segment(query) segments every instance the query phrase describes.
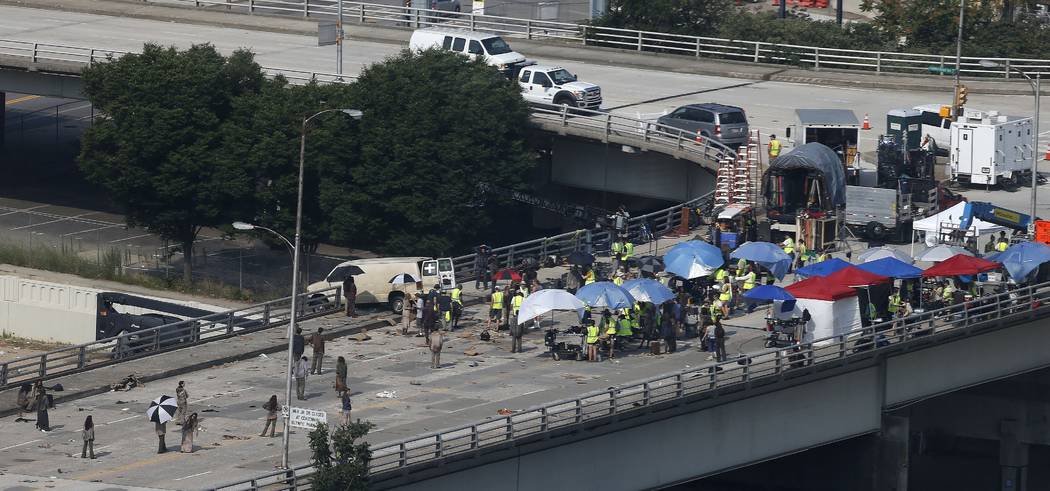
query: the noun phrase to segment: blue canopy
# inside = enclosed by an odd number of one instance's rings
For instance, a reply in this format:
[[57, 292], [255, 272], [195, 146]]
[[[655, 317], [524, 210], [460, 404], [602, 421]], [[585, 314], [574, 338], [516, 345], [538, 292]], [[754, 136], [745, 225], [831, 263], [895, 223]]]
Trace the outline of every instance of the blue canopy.
[[1043, 263], [1050, 261], [1050, 246], [1036, 242], [1023, 242], [1010, 246], [1007, 250], [990, 255], [984, 259], [1001, 263], [1014, 281], [1020, 282]]
[[787, 254], [777, 245], [767, 242], [756, 242], [748, 241], [731, 253], [730, 257], [734, 259], [743, 259], [754, 262], [766, 268], [778, 279], [782, 279], [787, 273], [793, 259]]
[[805, 277], [822, 277], [827, 276], [851, 265], [850, 263], [838, 258], [832, 258], [819, 262], [810, 264], [797, 270], [795, 274]]
[[636, 301], [647, 302], [659, 305], [668, 301], [675, 297], [674, 293], [666, 286], [655, 279], [633, 279], [625, 282], [620, 286], [624, 289], [627, 290]]
[[630, 308], [634, 306], [635, 300], [629, 292], [621, 287], [611, 282], [595, 282], [580, 288], [576, 294], [576, 297], [589, 307], [596, 308], [607, 308], [611, 310]]
[[763, 303], [777, 301], [784, 301], [783, 311], [793, 311], [796, 298], [783, 288], [773, 285], [760, 285], [744, 293], [743, 298], [749, 301], [757, 303]]
[[923, 270], [919, 268], [906, 263], [894, 257], [885, 257], [883, 258], [857, 265], [858, 268], [875, 274], [900, 279], [908, 279], [921, 277]]
[[716, 247], [703, 241], [686, 241], [671, 248], [663, 257], [665, 270], [686, 279], [691, 279], [708, 275], [724, 264], [724, 260], [721, 251]]

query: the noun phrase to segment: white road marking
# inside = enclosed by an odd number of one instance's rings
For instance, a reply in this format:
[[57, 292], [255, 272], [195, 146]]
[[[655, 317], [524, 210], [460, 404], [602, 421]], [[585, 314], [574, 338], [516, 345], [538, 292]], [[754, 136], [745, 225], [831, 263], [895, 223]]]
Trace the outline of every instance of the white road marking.
[[153, 235], [154, 234], [147, 233], [143, 234], [116, 240], [110, 241], [110, 243], [116, 243], [124, 241], [136, 239]]
[[104, 424], [104, 425], [108, 425], [128, 420], [133, 419], [139, 417], [139, 415], [134, 415], [132, 416], [126, 417], [121, 419], [105, 423]]
[[85, 230], [71, 233], [63, 234], [63, 236], [71, 236], [78, 235], [86, 233], [98, 231], [110, 228], [120, 227], [122, 225], [107, 225], [105, 226], [99, 227]]
[[213, 471], [208, 471], [200, 473], [191, 475], [179, 478], [174, 479], [174, 481], [180, 481], [182, 480], [191, 478], [201, 476], [208, 474], [209, 474]]
[[33, 440], [14, 445], [2, 448], [0, 448], [0, 451], [2, 451], [14, 448], [33, 443], [41, 441], [38, 439], [34, 440]]
[[94, 212], [90, 213], [85, 213], [73, 216], [69, 216], [56, 219], [44, 222], [27, 225], [10, 229], [12, 231], [30, 228], [64, 221], [69, 220], [80, 218], [84, 216], [94, 214]]
[[52, 205], [43, 204], [45, 205], [39, 205], [23, 209], [18, 209], [4, 213], [0, 213], [0, 216], [4, 216], [12, 214], [20, 213], [40, 208], [50, 206]]
[[219, 394], [203, 398], [197, 400], [189, 401], [189, 403], [196, 403], [212, 399], [226, 395], [245, 391], [253, 389], [255, 387], [249, 387], [240, 389], [222, 394]]

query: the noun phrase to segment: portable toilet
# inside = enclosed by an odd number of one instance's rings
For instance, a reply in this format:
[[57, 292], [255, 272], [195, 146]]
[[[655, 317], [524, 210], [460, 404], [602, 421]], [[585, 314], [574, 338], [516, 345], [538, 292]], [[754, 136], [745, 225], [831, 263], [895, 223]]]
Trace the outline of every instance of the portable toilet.
[[906, 151], [916, 150], [920, 148], [922, 135], [922, 112], [915, 109], [894, 109], [887, 113], [887, 130], [888, 135], [892, 135], [897, 142], [902, 142]]

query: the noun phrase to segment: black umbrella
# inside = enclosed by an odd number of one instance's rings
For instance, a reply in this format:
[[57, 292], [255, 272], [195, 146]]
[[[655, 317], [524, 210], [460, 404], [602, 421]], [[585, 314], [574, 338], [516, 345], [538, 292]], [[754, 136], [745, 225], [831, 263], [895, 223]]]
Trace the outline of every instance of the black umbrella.
[[586, 252], [577, 250], [570, 253], [567, 257], [567, 262], [573, 265], [588, 266], [594, 263], [595, 259], [593, 255]]
[[342, 267], [345, 269], [343, 270], [344, 277], [349, 276], [359, 275], [365, 272], [359, 267], [355, 265], [347, 265]]
[[663, 271], [664, 267], [662, 259], [656, 256], [643, 256], [638, 259], [638, 266], [641, 271], [652, 273], [654, 274], [658, 272]]
[[165, 423], [172, 420], [177, 409], [177, 401], [173, 398], [166, 395], [162, 395], [151, 402], [146, 412], [149, 421], [157, 423]]

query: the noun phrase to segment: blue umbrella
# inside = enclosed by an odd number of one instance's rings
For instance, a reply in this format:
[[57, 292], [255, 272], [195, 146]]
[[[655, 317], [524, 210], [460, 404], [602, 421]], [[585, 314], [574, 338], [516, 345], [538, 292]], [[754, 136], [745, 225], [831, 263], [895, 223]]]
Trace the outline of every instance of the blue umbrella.
[[838, 258], [833, 258], [823, 261], [811, 264], [796, 270], [796, 274], [804, 277], [823, 277], [831, 274], [851, 265], [850, 263]]
[[763, 303], [779, 301], [784, 301], [783, 311], [789, 311], [794, 309], [796, 298], [783, 288], [773, 285], [760, 285], [744, 293], [742, 298], [755, 303]]
[[1007, 250], [987, 256], [986, 259], [1002, 263], [1012, 279], [1016, 281], [1021, 281], [1042, 264], [1050, 260], [1050, 246], [1036, 242], [1023, 242], [1010, 246]]
[[782, 279], [787, 273], [793, 259], [787, 254], [777, 245], [767, 242], [749, 242], [743, 244], [731, 253], [730, 257], [734, 259], [743, 259], [754, 262], [766, 268], [778, 279]]
[[675, 294], [666, 286], [656, 280], [648, 279], [635, 279], [624, 282], [621, 286], [624, 289], [637, 301], [642, 302], [648, 302], [659, 305], [673, 299]]
[[921, 277], [923, 270], [919, 268], [893, 257], [883, 257], [883, 258], [857, 265], [858, 268], [872, 273], [899, 279], [908, 279]]
[[713, 257], [722, 258], [722, 252], [718, 247], [706, 242], [698, 240], [688, 240], [675, 245], [665, 253], [665, 257], [683, 250], [690, 250], [703, 251], [704, 254]]
[[688, 241], [676, 245], [664, 255], [664, 266], [666, 271], [686, 279], [691, 279], [708, 275], [724, 264], [724, 260], [721, 251], [716, 247], [705, 242], [697, 241]]
[[575, 296], [585, 304], [593, 308], [623, 309], [632, 307], [635, 301], [632, 295], [625, 289], [611, 282], [595, 282], [580, 288]]

